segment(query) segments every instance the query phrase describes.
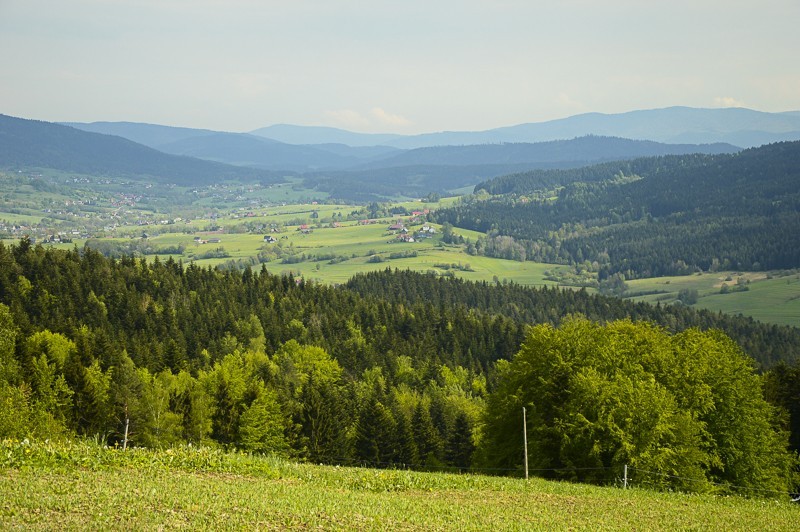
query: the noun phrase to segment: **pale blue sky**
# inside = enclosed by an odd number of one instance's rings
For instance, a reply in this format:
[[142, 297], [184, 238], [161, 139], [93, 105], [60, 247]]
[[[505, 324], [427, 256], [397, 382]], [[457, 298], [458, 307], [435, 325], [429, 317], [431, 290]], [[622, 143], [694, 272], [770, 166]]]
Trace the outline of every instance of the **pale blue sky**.
[[764, 111], [800, 110], [800, 0], [676, 0], [653, 2], [630, 0], [498, 1], [376, 0], [0, 0], [0, 113], [49, 121], [131, 121], [232, 131], [247, 131], [275, 123], [334, 126], [356, 131], [414, 133], [448, 130], [476, 130], [559, 118], [590, 111], [611, 113], [676, 105], [699, 107], [743, 106]]

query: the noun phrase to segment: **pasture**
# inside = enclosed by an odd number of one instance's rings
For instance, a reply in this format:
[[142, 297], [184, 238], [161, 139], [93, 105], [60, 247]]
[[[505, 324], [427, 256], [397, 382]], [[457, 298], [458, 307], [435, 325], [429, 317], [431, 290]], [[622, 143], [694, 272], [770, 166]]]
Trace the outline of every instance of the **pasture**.
[[531, 529], [608, 530], [794, 530], [800, 519], [800, 508], [783, 496], [777, 500], [658, 492], [639, 487], [626, 489], [549, 481], [468, 474], [434, 473], [301, 464], [274, 457], [260, 457], [200, 448], [180, 448], [160, 450], [102, 448], [94, 444], [76, 442], [68, 444], [0, 441], [0, 529], [159, 529], [163, 528], [224, 529], [476, 530], [527, 530]]
[[[748, 316], [763, 322], [794, 326], [800, 326], [800, 273], [792, 270], [769, 272], [717, 272], [696, 274], [689, 276], [655, 278], [627, 281], [628, 287], [626, 294], [644, 294], [634, 295], [629, 299], [645, 301], [652, 303], [673, 304], [678, 302], [678, 295], [681, 290], [696, 290], [698, 297], [694, 307], [730, 314]], [[728, 286], [723, 290], [723, 284]]]

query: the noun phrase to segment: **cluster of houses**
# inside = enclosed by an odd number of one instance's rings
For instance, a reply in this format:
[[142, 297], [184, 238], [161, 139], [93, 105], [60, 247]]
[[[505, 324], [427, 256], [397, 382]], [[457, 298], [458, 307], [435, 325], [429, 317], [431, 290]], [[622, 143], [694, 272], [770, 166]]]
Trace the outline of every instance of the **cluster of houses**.
[[411, 243], [426, 238], [430, 238], [436, 233], [436, 229], [432, 226], [426, 224], [421, 228], [415, 232], [410, 231], [402, 222], [396, 222], [388, 227], [389, 232], [396, 235], [395, 240], [401, 242]]
[[[62, 243], [72, 243], [72, 238], [64, 233], [59, 233], [57, 234], [50, 234], [43, 238], [42, 242], [45, 243], [57, 244]], [[80, 236], [80, 232], [76, 232], [76, 237]]]
[[199, 235], [194, 237], [194, 242], [198, 244], [212, 244], [221, 243], [221, 239], [217, 237], [210, 238], [206, 239], [202, 239]]

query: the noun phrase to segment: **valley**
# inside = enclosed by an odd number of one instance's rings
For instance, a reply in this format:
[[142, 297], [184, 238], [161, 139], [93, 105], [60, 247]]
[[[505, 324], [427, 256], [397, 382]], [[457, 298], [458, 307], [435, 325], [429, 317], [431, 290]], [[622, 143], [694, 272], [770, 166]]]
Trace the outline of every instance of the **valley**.
[[[349, 168], [252, 168], [164, 154], [129, 140], [57, 126], [12, 122], [24, 162], [6, 162], [0, 178], [0, 397], [15, 415], [0, 414], [0, 433], [13, 458], [17, 446], [51, 437], [56, 443], [29, 465], [49, 470], [51, 457], [90, 454], [100, 464], [98, 482], [114, 483], [116, 462], [137, 455], [70, 446], [69, 437], [94, 438], [100, 449], [156, 449], [148, 460], [219, 448], [218, 465], [243, 453], [263, 472], [275, 467], [290, 478], [294, 461], [371, 468], [368, 484], [450, 482], [401, 470], [468, 472], [482, 484], [492, 471], [521, 477], [518, 412], [530, 407], [534, 470], [545, 479], [603, 486], [596, 497], [612, 495], [622, 467], [643, 492], [675, 490], [708, 495], [743, 494], [781, 500], [795, 489], [796, 448], [800, 448], [800, 416], [794, 411], [800, 343], [800, 263], [795, 256], [798, 141], [748, 149], [675, 147], [594, 137], [535, 144], [359, 152], [372, 161]], [[137, 133], [157, 131], [173, 148], [194, 138], [173, 138], [186, 132], [130, 126]], [[205, 147], [228, 148], [243, 139], [201, 134]], [[93, 157], [97, 148], [122, 150], [124, 157]], [[352, 483], [363, 472], [346, 470], [338, 482]], [[328, 475], [325, 469], [306, 469], [302, 477]], [[534, 152], [556, 159], [522, 162]], [[24, 503], [15, 501], [15, 510], [30, 520]], [[631, 146], [652, 152], [621, 156]], [[534, 492], [547, 493], [550, 483], [543, 479]], [[286, 514], [297, 520], [304, 510], [295, 506]], [[398, 167], [377, 165], [381, 161], [407, 161]], [[5, 466], [16, 476], [21, 458]], [[597, 451], [599, 444], [618, 449], [614, 454]], [[517, 490], [501, 482], [493, 491]], [[41, 160], [30, 142], [41, 142]]]
[[705, 2], [649, 4], [629, 2], [208, 2], [0, 0], [0, 113], [0, 530], [232, 530], [795, 530], [800, 519], [800, 139], [799, 2]]
[[[66, 250], [87, 245], [116, 256], [127, 251], [144, 257], [175, 260], [204, 267], [260, 268], [262, 264], [273, 274], [293, 274], [315, 282], [342, 284], [355, 274], [389, 268], [415, 271], [491, 283], [514, 283], [525, 286], [559, 286], [597, 290], [597, 272], [584, 272], [579, 276], [570, 265], [505, 259], [467, 253], [468, 245], [442, 243], [442, 225], [425, 221], [434, 211], [460, 206], [464, 201], [460, 196], [444, 197], [435, 202], [395, 201], [370, 205], [330, 203], [318, 191], [304, 188], [299, 180], [267, 185], [233, 182], [194, 188], [91, 177], [50, 171], [18, 174], [0, 173], [4, 191], [0, 196], [0, 238], [12, 243], [24, 237]], [[777, 270], [750, 274], [733, 271], [626, 280], [627, 289], [618, 295], [636, 301], [666, 304], [682, 303], [714, 311], [745, 315], [767, 323], [800, 326], [800, 287], [795, 270]], [[452, 233], [466, 242], [477, 242], [485, 234], [453, 226]], [[399, 223], [412, 237], [424, 227], [434, 229], [411, 242], [403, 241]], [[679, 298], [680, 290], [697, 290], [697, 297], [687, 302]], [[721, 292], [723, 282], [731, 288]]]

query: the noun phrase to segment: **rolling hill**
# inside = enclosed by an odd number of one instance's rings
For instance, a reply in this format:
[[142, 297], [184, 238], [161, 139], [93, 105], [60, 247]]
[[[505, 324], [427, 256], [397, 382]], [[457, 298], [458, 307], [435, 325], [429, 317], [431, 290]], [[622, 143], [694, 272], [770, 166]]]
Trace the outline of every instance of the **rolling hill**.
[[[65, 124], [81, 130], [123, 137], [166, 153], [189, 156], [228, 164], [274, 170], [305, 172], [323, 170], [339, 170], [353, 167], [398, 153], [400, 149], [381, 146], [351, 146], [344, 143], [326, 143], [316, 145], [312, 142], [288, 143], [254, 134], [235, 133], [126, 122], [96, 122], [92, 123], [69, 123]], [[311, 135], [308, 140], [313, 141], [315, 137]], [[342, 140], [350, 138], [345, 135]]]
[[[77, 127], [124, 136], [169, 154], [190, 156], [217, 162], [287, 172], [297, 172], [306, 176], [306, 187], [321, 190], [341, 199], [371, 201], [392, 196], [421, 196], [431, 192], [446, 192], [472, 186], [482, 181], [506, 174], [544, 168], [573, 168], [598, 162], [654, 155], [693, 153], [729, 153], [739, 150], [735, 146], [724, 144], [701, 145], [668, 145], [655, 142], [593, 136], [540, 143], [503, 143], [456, 146], [439, 146], [406, 150], [385, 146], [365, 144], [400, 138], [398, 136], [364, 135], [327, 128], [306, 128], [291, 126], [276, 126], [248, 134], [218, 132], [142, 124], [104, 122], [91, 124], [73, 124]], [[257, 135], [265, 131], [281, 133], [279, 141]], [[312, 144], [316, 140], [338, 141], [336, 143]], [[283, 140], [307, 142], [303, 144], [287, 144]]]
[[706, 145], [684, 144], [666, 144], [649, 141], [591, 135], [565, 140], [531, 143], [508, 143], [456, 146], [443, 146], [413, 149], [371, 164], [370, 167], [389, 167], [422, 165], [461, 166], [495, 164], [496, 165], [531, 164], [543, 167], [573, 167], [603, 161], [626, 159], [647, 156], [695, 153], [732, 153], [740, 150], [736, 146], [722, 143]]
[[647, 141], [637, 141], [618, 138], [589, 136], [570, 140], [531, 144], [507, 144], [464, 146], [446, 146], [411, 150], [346, 171], [310, 173], [306, 175], [306, 186], [325, 191], [338, 198], [373, 201], [381, 196], [401, 194], [411, 197], [421, 197], [431, 192], [443, 193], [475, 185], [482, 181], [504, 175], [540, 169], [570, 169], [610, 160], [623, 160], [646, 156], [699, 153], [732, 153], [739, 150], [734, 146], [721, 144], [699, 146], [695, 145], [670, 145]]
[[230, 179], [278, 182], [278, 178], [266, 171], [211, 162], [189, 157], [170, 155], [120, 137], [83, 131], [64, 125], [23, 119], [0, 115], [0, 167], [8, 169], [36, 168], [107, 177], [150, 178], [177, 184], [208, 184]]

